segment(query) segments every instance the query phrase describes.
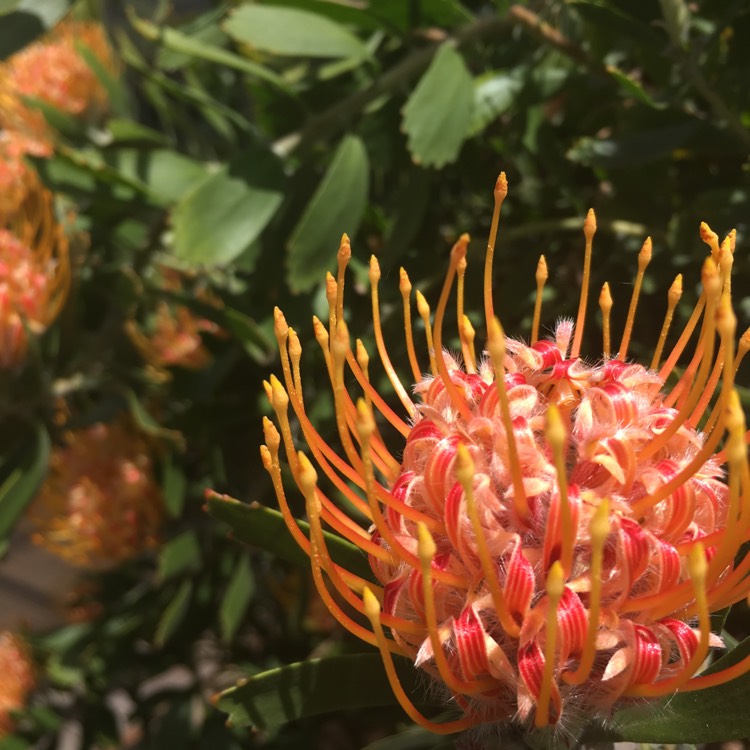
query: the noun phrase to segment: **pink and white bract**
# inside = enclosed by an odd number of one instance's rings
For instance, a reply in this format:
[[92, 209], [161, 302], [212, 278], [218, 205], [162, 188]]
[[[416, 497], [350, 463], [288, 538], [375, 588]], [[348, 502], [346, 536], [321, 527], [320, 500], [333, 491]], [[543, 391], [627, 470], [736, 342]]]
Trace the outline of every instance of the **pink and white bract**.
[[[663, 349], [682, 288], [681, 276], [670, 287], [666, 315], [650, 364], [633, 363], [627, 356], [643, 276], [651, 256], [651, 239], [644, 242], [622, 342], [613, 349], [610, 332], [611, 297], [606, 283], [599, 300], [603, 318], [603, 356], [595, 365], [579, 356], [586, 319], [595, 218], [592, 210], [586, 220], [583, 277], [577, 321], [559, 321], [552, 340], [538, 340], [546, 262], [540, 258], [530, 344], [506, 337], [492, 307], [492, 263], [500, 209], [508, 190], [504, 174], [495, 187], [495, 206], [484, 271], [485, 353], [475, 355], [475, 333], [464, 312], [465, 234], [455, 245], [434, 317], [419, 291], [415, 298], [426, 332], [427, 357], [418, 360], [412, 329], [410, 280], [402, 268], [400, 278], [409, 366], [415, 385], [410, 394], [397, 375], [382, 338], [378, 298], [379, 264], [373, 256], [370, 266], [373, 323], [379, 359], [405, 412], [397, 415], [369, 382], [369, 357], [360, 340], [353, 349], [344, 317], [344, 280], [351, 251], [345, 235], [338, 254], [338, 274], [327, 278], [329, 325], [313, 319], [332, 389], [341, 451], [335, 451], [320, 435], [307, 417], [300, 370], [301, 340], [277, 309], [275, 322], [284, 377], [264, 384], [279, 426], [266, 419], [262, 457], [292, 535], [309, 554], [317, 588], [333, 615], [353, 634], [379, 648], [395, 694], [413, 721], [437, 733], [450, 733], [483, 723], [512, 720], [539, 727], [557, 724], [563, 716], [608, 715], [616, 701], [701, 689], [728, 681], [750, 669], [750, 658], [712, 675], [695, 676], [719, 638], [710, 632], [709, 614], [748, 596], [750, 556], [737, 563], [737, 551], [750, 535], [750, 487], [745, 420], [733, 382], [741, 360], [750, 346], [750, 330], [737, 341], [730, 282], [735, 234], [722, 241], [703, 223], [700, 234], [711, 250], [702, 268], [702, 295], [667, 358]], [[440, 724], [420, 714], [398, 682], [392, 654], [405, 655], [441, 685], [459, 717]], [[331, 558], [322, 530], [323, 524], [367, 553], [377, 585], [341, 567]], [[305, 498], [311, 533], [307, 539], [289, 511], [281, 476], [280, 449], [282, 442], [296, 484]], [[455, 283], [461, 357], [443, 351], [443, 321]], [[296, 451], [288, 411], [290, 404], [312, 457]], [[336, 493], [370, 521], [366, 529], [343, 513]], [[387, 447], [386, 429], [403, 437], [399, 460]], [[690, 345], [693, 353], [679, 378], [673, 369]], [[351, 380], [361, 395], [356, 401], [345, 384]]]

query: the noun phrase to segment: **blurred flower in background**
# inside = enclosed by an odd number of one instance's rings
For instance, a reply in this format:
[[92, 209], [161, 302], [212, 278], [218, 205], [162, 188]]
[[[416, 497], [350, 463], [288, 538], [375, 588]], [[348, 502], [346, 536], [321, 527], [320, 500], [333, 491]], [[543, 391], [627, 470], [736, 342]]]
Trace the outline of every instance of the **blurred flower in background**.
[[[176, 367], [192, 370], [204, 369], [212, 360], [212, 356], [203, 343], [202, 334], [217, 336], [222, 334], [221, 328], [213, 322], [196, 314], [184, 305], [174, 301], [160, 300], [142, 328], [132, 319], [125, 324], [127, 334], [144, 359], [157, 374], [165, 378], [165, 368]], [[161, 280], [160, 289], [173, 295], [185, 295], [184, 280], [179, 271], [163, 267], [160, 271]], [[191, 291], [191, 296], [199, 302], [218, 308], [222, 303], [199, 281]]]
[[70, 264], [68, 240], [63, 229], [55, 218], [51, 194], [39, 182], [30, 171], [24, 177], [25, 195], [20, 205], [8, 215], [4, 214], [0, 203], [0, 367], [7, 368], [19, 365], [24, 359], [28, 344], [28, 333], [38, 335], [46, 330], [59, 313], [66, 300], [70, 285]]
[[121, 423], [99, 423], [90, 427], [66, 433], [63, 445], [53, 450], [48, 477], [31, 509], [31, 519], [37, 529], [33, 539], [36, 543], [74, 565], [85, 568], [105, 568], [128, 559], [157, 543], [163, 512], [161, 492], [154, 479], [152, 461], [145, 441]]
[[14, 730], [15, 724], [12, 714], [24, 708], [29, 694], [35, 688], [36, 680], [30, 652], [24, 641], [17, 635], [8, 631], [0, 631], [0, 704], [0, 739]]
[[46, 103], [67, 114], [95, 119], [102, 114], [107, 104], [107, 93], [81, 51], [86, 49], [109, 73], [114, 73], [116, 69], [114, 58], [102, 26], [91, 22], [66, 21], [58, 25], [49, 35], [12, 56], [3, 66], [3, 88], [21, 101], [24, 96]]
[[[326, 443], [309, 420], [300, 372], [301, 340], [277, 309], [276, 324], [285, 384], [273, 376], [265, 385], [281, 431], [265, 419], [266, 444], [261, 452], [290, 531], [310, 556], [315, 582], [331, 613], [351, 632], [380, 649], [394, 692], [411, 719], [441, 735], [489, 722], [515, 721], [540, 727], [561, 723], [575, 735], [575, 723], [609, 715], [615, 702], [719, 685], [750, 670], [750, 658], [708, 676], [694, 677], [713, 647], [724, 645], [711, 631], [710, 614], [747, 598], [749, 559], [734, 561], [750, 530], [750, 486], [744, 417], [734, 385], [735, 374], [750, 345], [750, 330], [737, 342], [730, 290], [735, 232], [721, 242], [705, 223], [700, 232], [710, 251], [702, 270], [703, 291], [673, 350], [663, 359], [663, 348], [683, 282], [678, 276], [669, 292], [667, 312], [652, 359], [645, 367], [627, 357], [642, 283], [652, 252], [650, 237], [643, 245], [622, 338], [616, 349], [611, 341], [609, 285], [602, 288], [603, 354], [595, 364], [581, 356], [596, 220], [592, 210], [586, 218], [583, 281], [577, 320], [559, 320], [550, 339], [539, 339], [542, 296], [548, 273], [543, 255], [537, 269], [537, 294], [530, 344], [506, 336], [493, 312], [492, 265], [500, 209], [508, 191], [504, 174], [495, 189], [495, 207], [484, 272], [485, 351], [477, 355], [474, 330], [464, 308], [467, 235], [457, 241], [434, 316], [419, 292], [416, 305], [425, 325], [428, 358], [418, 361], [411, 320], [411, 283], [402, 268], [400, 278], [406, 339], [414, 396], [401, 384], [381, 334], [378, 289], [381, 268], [373, 255], [370, 266], [373, 323], [379, 359], [407, 416], [401, 418], [369, 381], [370, 359], [361, 340], [352, 348], [344, 313], [344, 281], [352, 250], [345, 235], [339, 251], [337, 277], [327, 276], [328, 328], [314, 318], [315, 337], [322, 348], [333, 394], [341, 452]], [[422, 715], [403, 691], [391, 655], [405, 655], [432, 677], [461, 717], [441, 724]], [[323, 533], [323, 523], [367, 553], [377, 586], [335, 563]], [[305, 536], [290, 513], [282, 482], [279, 455], [282, 441], [294, 479], [306, 502], [311, 538]], [[453, 284], [461, 355], [443, 349], [444, 321]], [[693, 357], [672, 388], [664, 385], [691, 338], [695, 340]], [[290, 404], [322, 477], [304, 453], [295, 451]], [[329, 492], [339, 492], [367, 522], [367, 529], [347, 517]], [[356, 381], [362, 397], [351, 396], [345, 380]], [[396, 454], [390, 447], [400, 434], [402, 443]]]

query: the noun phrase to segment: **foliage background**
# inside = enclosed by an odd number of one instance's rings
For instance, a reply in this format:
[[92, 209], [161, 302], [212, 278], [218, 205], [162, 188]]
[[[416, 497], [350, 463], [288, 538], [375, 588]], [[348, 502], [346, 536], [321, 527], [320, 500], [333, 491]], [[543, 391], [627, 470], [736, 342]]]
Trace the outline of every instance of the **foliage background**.
[[[17, 732], [2, 748], [53, 747], [62, 731], [78, 730], [81, 747], [188, 748], [292, 747], [356, 748], [404, 728], [398, 711], [378, 704], [331, 716], [350, 686], [333, 670], [316, 709], [290, 696], [293, 714], [317, 714], [278, 729], [290, 715], [272, 690], [259, 721], [226, 702], [236, 724], [230, 728], [208, 697], [246, 675], [318, 655], [361, 654], [364, 647], [337, 631], [317, 602], [304, 565], [278, 529], [278, 519], [257, 508], [247, 512], [215, 498], [211, 507], [255, 547], [227, 540], [227, 526], [205, 514], [205, 488], [274, 508], [270, 483], [260, 464], [261, 416], [268, 411], [260, 382], [277, 368], [271, 311], [279, 304], [302, 338], [308, 372], [321, 369], [309, 323], [311, 312], [324, 316], [323, 274], [333, 268], [340, 234], [350, 234], [354, 251], [348, 307], [352, 332], [371, 342], [366, 262], [375, 251], [383, 267], [382, 304], [394, 361], [403, 360], [397, 268], [403, 265], [428, 299], [435, 299], [450, 245], [462, 231], [471, 231], [468, 300], [480, 299], [478, 274], [491, 215], [492, 187], [501, 168], [509, 180], [496, 261], [496, 305], [507, 331], [522, 336], [529, 332], [537, 257], [544, 252], [552, 274], [545, 300], [548, 325], [577, 305], [584, 214], [593, 205], [598, 217], [593, 290], [609, 279], [615, 300], [614, 331], [622, 326], [640, 244], [650, 234], [655, 246], [631, 354], [650, 356], [674, 274], [684, 273], [686, 293], [678, 314], [685, 318], [696, 298], [703, 249], [696, 230], [703, 219], [721, 234], [736, 226], [740, 249], [748, 236], [750, 9], [741, 1], [552, 0], [521, 4], [484, 0], [267, 0], [255, 2], [79, 2], [0, 2], [0, 54], [6, 58], [69, 14], [101, 20], [121, 61], [120, 75], [101, 74], [111, 99], [108, 117], [89, 127], [46, 112], [63, 136], [53, 157], [35, 164], [43, 179], [77, 213], [76, 230], [88, 236], [88, 247], [78, 255], [72, 296], [60, 319], [41, 339], [21, 372], [3, 373], [0, 532], [12, 556], [11, 533], [46, 472], [48, 447], [61, 437], [53, 419], [55, 399], [65, 396], [74, 427], [111, 420], [124, 411], [151, 440], [168, 513], [161, 547], [113, 570], [82, 572], [78, 605], [96, 603], [96, 616], [30, 636], [40, 668], [40, 687]], [[217, 323], [225, 335], [204, 338], [214, 361], [199, 372], [174, 368], [168, 380], [155, 378], [124, 332], [128, 319], [145, 320], [165, 298]], [[155, 280], [163, 264], [196, 276], [222, 304], [218, 308], [187, 291], [165, 291]], [[750, 323], [749, 260], [742, 250], [736, 255], [734, 298], [741, 331]], [[330, 425], [333, 410], [316, 377], [306, 379], [316, 422]], [[703, 714], [681, 740], [699, 742], [750, 734], [745, 724], [700, 736]], [[450, 747], [411, 731], [378, 748]], [[737, 637], [746, 635], [743, 611], [729, 619]], [[600, 333], [590, 329], [587, 352], [595, 357]], [[20, 466], [28, 481], [11, 480]], [[247, 722], [267, 729], [250, 735]]]

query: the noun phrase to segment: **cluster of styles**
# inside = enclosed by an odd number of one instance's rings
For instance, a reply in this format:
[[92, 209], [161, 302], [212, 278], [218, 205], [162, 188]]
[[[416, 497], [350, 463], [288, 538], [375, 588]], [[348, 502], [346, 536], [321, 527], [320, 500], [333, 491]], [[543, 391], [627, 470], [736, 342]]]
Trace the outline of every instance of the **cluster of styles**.
[[[750, 474], [744, 416], [733, 383], [740, 361], [750, 347], [750, 329], [738, 341], [730, 294], [735, 232], [722, 241], [703, 223], [700, 235], [711, 251], [702, 268], [702, 294], [668, 356], [664, 349], [683, 284], [679, 275], [669, 291], [667, 311], [650, 364], [629, 362], [628, 352], [642, 280], [651, 256], [651, 239], [643, 243], [622, 341], [614, 349], [610, 334], [611, 297], [606, 283], [599, 298], [603, 324], [603, 354], [595, 364], [581, 357], [596, 220], [592, 210], [586, 218], [582, 286], [577, 319], [558, 322], [551, 340], [539, 340], [542, 294], [548, 274], [544, 257], [539, 260], [535, 309], [529, 344], [506, 336], [494, 312], [492, 289], [493, 253], [507, 182], [502, 174], [495, 187], [495, 205], [484, 269], [485, 349], [477, 357], [474, 330], [464, 310], [467, 235], [456, 242], [433, 319], [424, 297], [416, 291], [417, 308], [424, 325], [429, 360], [417, 359], [411, 316], [411, 283], [402, 268], [400, 280], [412, 391], [404, 387], [390, 359], [381, 333], [378, 291], [380, 268], [374, 256], [370, 263], [372, 312], [378, 356], [406, 415], [398, 415], [370, 383], [368, 354], [360, 340], [352, 347], [344, 313], [345, 271], [352, 253], [345, 235], [338, 253], [338, 274], [327, 278], [329, 322], [313, 321], [332, 389], [341, 451], [335, 451], [318, 433], [306, 413], [299, 337], [277, 309], [275, 328], [281, 354], [283, 383], [273, 375], [265, 385], [279, 428], [266, 419], [262, 456], [290, 532], [310, 557], [315, 583], [332, 614], [352, 633], [379, 649], [395, 695], [413, 721], [437, 733], [450, 733], [488, 722], [514, 721], [537, 728], [558, 724], [564, 717], [610, 715], [614, 705], [636, 697], [656, 697], [718, 685], [750, 670], [750, 657], [723, 671], [695, 677], [711, 648], [723, 644], [710, 630], [710, 614], [745, 598], [750, 588], [750, 555], [737, 562], [737, 552], [750, 535]], [[431, 677], [457, 715], [439, 723], [419, 713], [400, 683], [392, 655], [404, 655]], [[366, 579], [340, 566], [326, 544], [323, 523], [368, 555], [373, 577]], [[280, 454], [282, 444], [297, 487], [304, 496], [310, 528], [309, 540], [290, 513], [282, 481]], [[443, 320], [455, 284], [461, 357], [443, 350]], [[290, 405], [310, 454], [295, 450]], [[343, 512], [337, 494], [370, 522], [366, 529]], [[674, 376], [675, 365], [685, 353], [689, 362], [680, 377]], [[400, 460], [388, 448], [395, 436], [401, 436]], [[345, 383], [355, 380], [361, 396], [355, 400]]]

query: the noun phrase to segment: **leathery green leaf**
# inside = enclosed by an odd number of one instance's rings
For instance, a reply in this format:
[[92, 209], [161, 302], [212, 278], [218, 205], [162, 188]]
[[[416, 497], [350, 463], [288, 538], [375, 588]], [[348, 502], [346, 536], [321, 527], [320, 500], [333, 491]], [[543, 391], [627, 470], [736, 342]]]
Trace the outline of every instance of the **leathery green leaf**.
[[[307, 660], [268, 671], [240, 681], [236, 686], [217, 695], [217, 708], [229, 714], [229, 721], [236, 726], [252, 726], [259, 729], [273, 729], [293, 720], [310, 717], [335, 711], [394, 706], [399, 705], [390, 687], [379, 652]], [[442, 706], [427, 704], [424, 692], [424, 679], [410, 661], [402, 657], [393, 657], [397, 672], [404, 689], [420, 707], [437, 712]]]
[[473, 79], [460, 54], [447, 42], [441, 46], [404, 107], [402, 127], [408, 138], [408, 146], [414, 162], [426, 166], [440, 167], [455, 160], [471, 128], [474, 91]]
[[[256, 503], [243, 503], [225, 495], [209, 493], [207, 499], [207, 509], [210, 515], [231, 526], [234, 538], [242, 542], [272, 552], [275, 556], [297, 565], [309, 565], [308, 556], [297, 544], [292, 537], [280, 512]], [[372, 574], [366, 557], [356, 545], [334, 534], [324, 531], [324, 536], [330, 556], [338, 564], [350, 571], [364, 578], [371, 578]], [[297, 519], [297, 523], [304, 535], [309, 538], [309, 524], [302, 520]]]
[[307, 291], [317, 284], [332, 263], [343, 231], [353, 235], [358, 229], [367, 203], [369, 184], [369, 162], [364, 144], [357, 136], [349, 135], [344, 138], [337, 149], [319, 186], [305, 210], [289, 241], [287, 262], [289, 286], [296, 291]]
[[222, 27], [235, 41], [272, 54], [288, 56], [328, 58], [351, 58], [364, 59], [370, 54], [361, 40], [338, 23], [317, 13], [295, 8], [247, 3], [232, 12]]

